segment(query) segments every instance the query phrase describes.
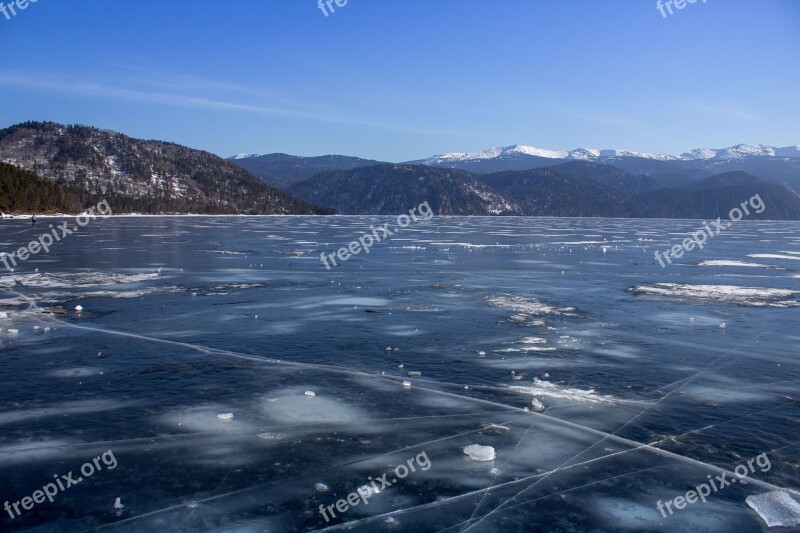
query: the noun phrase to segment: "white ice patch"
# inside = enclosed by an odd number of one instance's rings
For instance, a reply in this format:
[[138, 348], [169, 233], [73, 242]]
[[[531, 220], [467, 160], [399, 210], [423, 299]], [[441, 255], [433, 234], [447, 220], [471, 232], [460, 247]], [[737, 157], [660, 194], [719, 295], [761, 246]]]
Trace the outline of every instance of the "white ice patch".
[[98, 399], [100, 400], [85, 400], [69, 402], [54, 405], [47, 407], [40, 407], [29, 409], [11, 411], [7, 411], [0, 413], [0, 425], [14, 423], [43, 418], [92, 413], [97, 413], [101, 412], [126, 408], [133, 406], [135, 402], [122, 402], [114, 400]]
[[102, 371], [98, 369], [89, 367], [76, 367], [72, 368], [54, 370], [47, 373], [48, 376], [62, 378], [75, 378], [102, 375]]
[[201, 405], [193, 407], [189, 407], [176, 412], [169, 413], [161, 417], [161, 422], [188, 432], [241, 432], [254, 431], [254, 425], [234, 418], [226, 420], [219, 417], [219, 413], [226, 414], [230, 413], [226, 406], [216, 405]]
[[21, 442], [14, 444], [0, 446], [0, 465], [7, 466], [7, 465], [31, 463], [47, 460], [51, 462], [55, 459], [70, 454], [69, 446], [74, 446], [75, 442], [63, 439], [44, 439], [46, 440]]
[[655, 296], [661, 296], [669, 298], [684, 299], [760, 307], [772, 307], [783, 308], [800, 306], [800, 301], [796, 297], [800, 292], [784, 289], [733, 286], [729, 285], [700, 285], [665, 283], [656, 283], [634, 286], [628, 290], [641, 294]]
[[526, 297], [510, 294], [503, 294], [494, 296], [487, 297], [486, 300], [490, 305], [501, 308], [510, 309], [519, 314], [534, 316], [551, 315], [564, 315], [571, 316], [577, 310], [573, 307], [559, 307], [547, 304], [533, 297]]
[[754, 258], [771, 259], [779, 259], [796, 260], [800, 260], [800, 256], [787, 255], [771, 254], [748, 254], [748, 257]]
[[770, 268], [770, 265], [758, 263], [747, 262], [731, 260], [706, 260], [699, 263], [698, 262], [698, 266], [723, 267], [739, 267], [762, 268]]
[[543, 346], [547, 343], [546, 339], [539, 337], [526, 337], [515, 343], [512, 343], [515, 347], [495, 350], [495, 353], [515, 353], [538, 352], [554, 351], [557, 349], [553, 347]]
[[476, 461], [493, 461], [496, 457], [495, 449], [491, 446], [484, 446], [476, 444], [466, 446], [463, 450], [464, 454], [468, 455], [472, 459]]
[[785, 491], [776, 490], [767, 493], [756, 495], [752, 495], [746, 498], [746, 503], [758, 513], [761, 518], [765, 521], [768, 527], [792, 527], [800, 525], [800, 503]]
[[308, 388], [296, 388], [285, 390], [264, 400], [262, 408], [268, 417], [277, 422], [287, 424], [298, 424], [320, 422], [340, 423], [345, 422], [355, 422], [369, 418], [368, 414], [357, 408], [330, 398], [323, 394], [310, 398], [303, 395]]
[[21, 274], [0, 278], [0, 288], [9, 288], [17, 286], [44, 288], [63, 288], [86, 287], [103, 286], [119, 284], [127, 284], [153, 280], [159, 277], [159, 273], [154, 273], [127, 275], [123, 274], [93, 272], [91, 273], [79, 273], [59, 274], [37, 273]]
[[575, 400], [593, 403], [611, 403], [616, 400], [610, 396], [599, 396], [594, 389], [585, 390], [574, 388], [564, 388], [554, 383], [536, 378], [533, 382], [533, 386], [510, 386], [512, 390], [535, 397], [540, 396], [571, 400]]

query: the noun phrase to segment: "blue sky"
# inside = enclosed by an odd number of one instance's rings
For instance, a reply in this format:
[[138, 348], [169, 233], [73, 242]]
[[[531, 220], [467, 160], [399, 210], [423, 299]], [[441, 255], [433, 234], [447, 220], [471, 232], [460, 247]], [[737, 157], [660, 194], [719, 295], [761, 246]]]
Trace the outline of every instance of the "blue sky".
[[114, 129], [135, 137], [173, 141], [219, 154], [284, 152], [301, 155], [344, 154], [398, 162], [450, 151], [468, 151], [520, 143], [555, 149], [616, 148], [677, 154], [693, 148], [762, 143], [781, 146], [800, 144], [800, 2], [792, 0], [700, 0], [664, 19], [653, 0], [351, 0], [326, 18], [314, 0], [39, 0], [8, 20], [0, 14], [0, 128], [26, 120], [48, 120]]

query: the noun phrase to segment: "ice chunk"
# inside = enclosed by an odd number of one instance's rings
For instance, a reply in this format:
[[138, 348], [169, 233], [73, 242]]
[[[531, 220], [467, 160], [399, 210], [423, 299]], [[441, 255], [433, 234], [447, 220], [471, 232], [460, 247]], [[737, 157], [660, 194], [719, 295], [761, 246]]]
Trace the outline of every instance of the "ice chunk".
[[304, 395], [307, 397], [314, 397], [316, 396], [315, 392], [311, 391], [305, 391]]
[[726, 323], [724, 322], [722, 322], [719, 326], [720, 329], [726, 329], [727, 327]]
[[314, 487], [317, 492], [323, 493], [328, 491], [329, 489], [325, 484], [321, 483], [316, 483]]
[[358, 488], [357, 491], [365, 499], [369, 498], [376, 494], [380, 494], [380, 489], [377, 488], [371, 485], [365, 485]]
[[533, 410], [537, 412], [543, 412], [545, 408], [542, 402], [537, 398], [533, 398], [531, 403], [532, 405]]
[[463, 452], [475, 461], [491, 461], [496, 458], [495, 449], [491, 446], [484, 446], [475, 444], [464, 447]]
[[411, 383], [410, 381], [406, 380], [405, 379], [402, 383], [403, 388], [406, 389], [410, 389], [412, 384]]
[[785, 491], [776, 490], [767, 493], [756, 495], [752, 495], [746, 498], [746, 503], [758, 513], [761, 518], [765, 521], [768, 527], [791, 527], [800, 525], [800, 503]]
[[409, 377], [421, 377], [421, 372], [417, 371], [411, 371], [407, 373]]
[[115, 500], [114, 505], [113, 504], [114, 509], [119, 510], [123, 508], [124, 508], [124, 506], [121, 502], [121, 498], [117, 497]]
[[217, 415], [219, 420], [225, 421], [229, 421], [233, 419], [233, 414], [231, 413], [223, 413]]
[[84, 308], [80, 305], [78, 305], [74, 308], [76, 312], [81, 312], [83, 309]]
[[489, 424], [484, 427], [483, 432], [493, 434], [507, 434], [511, 429], [506, 426], [499, 425], [493, 424]]

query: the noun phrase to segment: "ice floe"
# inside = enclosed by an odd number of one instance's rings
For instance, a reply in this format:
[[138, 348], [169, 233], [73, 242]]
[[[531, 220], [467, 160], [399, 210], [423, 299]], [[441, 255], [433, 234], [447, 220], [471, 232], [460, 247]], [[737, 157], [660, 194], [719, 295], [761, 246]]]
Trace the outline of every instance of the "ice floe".
[[793, 497], [785, 491], [775, 490], [763, 494], [747, 496], [746, 502], [750, 507], [754, 509], [769, 527], [792, 527], [800, 525], [800, 503]]
[[733, 304], [746, 306], [783, 308], [800, 306], [800, 301], [797, 297], [800, 292], [786, 289], [735, 286], [731, 285], [701, 285], [666, 283], [655, 283], [634, 286], [628, 290], [638, 294], [671, 298]]

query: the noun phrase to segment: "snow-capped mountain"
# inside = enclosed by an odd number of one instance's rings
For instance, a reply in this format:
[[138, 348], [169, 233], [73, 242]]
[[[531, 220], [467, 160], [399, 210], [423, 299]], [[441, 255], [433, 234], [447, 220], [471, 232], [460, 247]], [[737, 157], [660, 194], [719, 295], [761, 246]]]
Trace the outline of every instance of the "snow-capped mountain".
[[517, 145], [465, 153], [460, 152], [443, 154], [410, 163], [464, 170], [479, 174], [509, 171], [520, 171], [548, 167], [572, 161], [579, 161], [611, 165], [634, 175], [654, 176], [669, 176], [673, 180], [690, 181], [725, 172], [741, 171], [786, 185], [800, 192], [800, 145], [784, 147], [740, 144], [732, 147], [715, 149], [701, 148], [677, 155], [638, 152], [619, 149], [592, 149], [580, 148], [568, 151], [547, 150], [531, 146]]
[[769, 157], [792, 158], [800, 158], [800, 145], [779, 148], [763, 145], [752, 145], [740, 144], [735, 146], [723, 149], [698, 149], [685, 153], [681, 157], [682, 160], [693, 160], [700, 159], [704, 160], [715, 159], [719, 160], [742, 159], [752, 157]]
[[655, 153], [647, 153], [616, 149], [604, 149], [604, 150], [580, 148], [569, 151], [562, 151], [538, 148], [533, 146], [519, 145], [500, 147], [474, 152], [458, 152], [441, 154], [416, 162], [436, 166], [448, 166], [448, 164], [491, 160], [492, 159], [510, 159], [528, 156], [540, 158], [553, 159], [594, 161], [607, 159], [630, 158], [637, 158], [661, 161], [725, 160], [761, 157], [800, 158], [800, 145], [779, 148], [763, 145], [752, 145], [740, 144], [729, 148], [717, 149], [700, 148], [685, 153], [679, 156]]

